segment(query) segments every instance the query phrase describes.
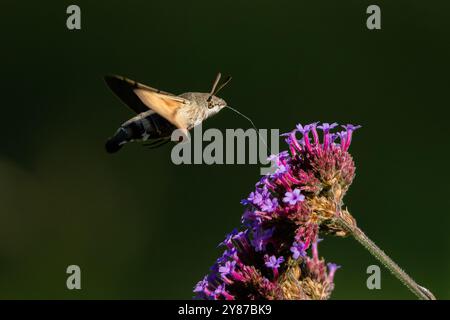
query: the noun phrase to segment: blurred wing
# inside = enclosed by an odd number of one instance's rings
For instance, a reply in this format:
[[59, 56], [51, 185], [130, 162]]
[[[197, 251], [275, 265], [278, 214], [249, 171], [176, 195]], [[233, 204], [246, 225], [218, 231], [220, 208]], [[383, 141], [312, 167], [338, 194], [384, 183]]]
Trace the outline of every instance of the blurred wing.
[[173, 94], [159, 90], [120, 76], [113, 75], [111, 76], [106, 76], [105, 80], [110, 89], [129, 107], [138, 114], [149, 110], [150, 109], [154, 111], [178, 127], [182, 127], [183, 123], [176, 116], [179, 108], [184, 104], [188, 104], [189, 101]]
[[158, 114], [154, 113], [146, 117], [147, 121], [146, 124], [145, 133], [148, 139], [170, 138], [172, 132], [177, 128], [173, 124]]

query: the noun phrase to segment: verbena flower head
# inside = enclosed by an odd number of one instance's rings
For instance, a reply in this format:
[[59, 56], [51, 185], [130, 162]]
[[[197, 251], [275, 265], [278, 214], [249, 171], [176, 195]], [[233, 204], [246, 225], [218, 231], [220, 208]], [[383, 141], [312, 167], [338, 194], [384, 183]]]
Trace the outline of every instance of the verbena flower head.
[[274, 173], [263, 177], [256, 185], [254, 190], [241, 203], [247, 207], [241, 219], [243, 231], [233, 230], [220, 245], [225, 246], [225, 251], [212, 267], [210, 273], [196, 285], [194, 291], [198, 299], [328, 299], [334, 287], [334, 277], [338, 266], [332, 263], [327, 264], [318, 256], [318, 232], [346, 236], [348, 232], [335, 222], [335, 218], [340, 214], [344, 196], [352, 182], [355, 174], [355, 167], [351, 156], [348, 152], [353, 132], [360, 127], [346, 124], [342, 130], [334, 133], [330, 132], [338, 127], [337, 123], [314, 123], [306, 125], [298, 124], [293, 131], [283, 135], [290, 149], [268, 158], [276, 163], [277, 168]]

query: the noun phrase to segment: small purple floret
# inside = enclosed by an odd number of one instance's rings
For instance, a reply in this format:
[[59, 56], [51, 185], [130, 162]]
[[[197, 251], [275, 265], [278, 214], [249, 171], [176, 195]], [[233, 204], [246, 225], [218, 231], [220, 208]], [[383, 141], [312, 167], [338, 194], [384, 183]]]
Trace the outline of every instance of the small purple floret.
[[265, 263], [266, 267], [271, 268], [279, 268], [282, 262], [283, 264], [284, 260], [284, 257], [282, 256], [278, 258], [275, 258], [277, 257], [273, 255], [269, 257], [266, 257], [266, 259]]
[[306, 196], [302, 195], [300, 189], [296, 189], [291, 192], [286, 192], [284, 198], [283, 197], [283, 202], [288, 204], [290, 205], [294, 205], [300, 202], [304, 201], [305, 197]]

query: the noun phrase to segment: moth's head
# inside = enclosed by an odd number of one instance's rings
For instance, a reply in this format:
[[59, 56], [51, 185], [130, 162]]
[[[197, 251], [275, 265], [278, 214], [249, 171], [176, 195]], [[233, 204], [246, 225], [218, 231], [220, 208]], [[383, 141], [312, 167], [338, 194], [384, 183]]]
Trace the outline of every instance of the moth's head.
[[222, 99], [216, 96], [217, 93], [223, 88], [231, 81], [231, 77], [229, 76], [220, 86], [219, 83], [221, 76], [219, 72], [214, 82], [211, 90], [207, 99], [207, 104], [208, 108], [211, 112], [212, 113], [216, 113], [222, 109], [227, 106], [227, 103]]
[[207, 100], [208, 106], [208, 110], [211, 112], [216, 113], [220, 111], [222, 109], [227, 106], [227, 104], [225, 100], [216, 96], [209, 96]]

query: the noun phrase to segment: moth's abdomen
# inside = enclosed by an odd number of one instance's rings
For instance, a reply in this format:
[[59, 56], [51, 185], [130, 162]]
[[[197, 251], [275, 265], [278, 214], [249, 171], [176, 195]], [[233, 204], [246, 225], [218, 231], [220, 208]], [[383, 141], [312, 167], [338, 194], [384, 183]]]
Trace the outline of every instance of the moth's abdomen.
[[107, 141], [105, 146], [108, 153], [115, 153], [126, 143], [134, 141], [145, 141], [151, 139], [169, 138], [175, 128], [172, 124], [157, 114], [150, 111], [148, 112], [142, 113], [122, 124], [113, 136]]
[[109, 153], [114, 153], [118, 151], [122, 146], [124, 144], [130, 141], [131, 139], [131, 134], [127, 128], [121, 127], [120, 127], [113, 136], [108, 139], [105, 145], [106, 151]]

